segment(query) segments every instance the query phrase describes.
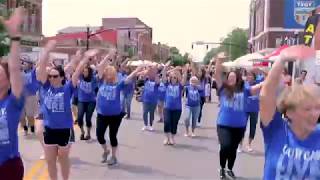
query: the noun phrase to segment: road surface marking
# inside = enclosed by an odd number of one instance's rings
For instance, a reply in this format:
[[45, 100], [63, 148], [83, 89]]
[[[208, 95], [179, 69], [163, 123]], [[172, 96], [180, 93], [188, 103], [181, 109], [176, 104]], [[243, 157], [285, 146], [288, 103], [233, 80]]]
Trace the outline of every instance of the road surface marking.
[[27, 171], [26, 176], [25, 174], [24, 180], [32, 180], [35, 176], [45, 165], [45, 161], [43, 160], [39, 160], [35, 162], [29, 171]]
[[47, 168], [44, 168], [38, 179], [39, 180], [49, 180], [49, 176]]

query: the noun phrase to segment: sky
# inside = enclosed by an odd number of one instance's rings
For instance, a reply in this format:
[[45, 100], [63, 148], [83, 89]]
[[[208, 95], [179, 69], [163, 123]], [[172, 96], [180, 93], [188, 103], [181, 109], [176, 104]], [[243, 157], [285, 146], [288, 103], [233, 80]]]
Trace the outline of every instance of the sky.
[[43, 34], [46, 36], [52, 36], [56, 34], [58, 30], [62, 29], [69, 26], [102, 26], [102, 18], [113, 17], [137, 17], [149, 26], [153, 28], [153, 43], [160, 42], [172, 46], [176, 46], [182, 53], [187, 52], [191, 52], [191, 43], [196, 41], [217, 42], [229, 32], [235, 27], [248, 28], [249, 24], [249, 6], [250, 0], [43, 0]]

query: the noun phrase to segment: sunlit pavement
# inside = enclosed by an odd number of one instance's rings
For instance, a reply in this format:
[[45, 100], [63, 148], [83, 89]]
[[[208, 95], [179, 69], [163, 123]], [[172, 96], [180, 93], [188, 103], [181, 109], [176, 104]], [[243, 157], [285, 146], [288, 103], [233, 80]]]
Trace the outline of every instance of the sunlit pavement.
[[[119, 150], [118, 155], [119, 165], [115, 167], [110, 167], [100, 163], [101, 159], [102, 150], [96, 139], [94, 130], [92, 133], [93, 139], [91, 142], [79, 141], [79, 130], [76, 126], [76, 142], [72, 147], [71, 158], [72, 164], [71, 175], [70, 179], [86, 179], [90, 180], [115, 179], [119, 180], [126, 179], [143, 179], [147, 180], [154, 179], [165, 179], [169, 180], [182, 179], [195, 179], [199, 180], [204, 179], [219, 179], [218, 173], [219, 163], [219, 147], [216, 133], [215, 122], [217, 114], [217, 103], [206, 104], [204, 110], [203, 125], [196, 131], [197, 137], [194, 138], [184, 137], [185, 129], [183, 123], [185, 115], [182, 114], [177, 138], [176, 139], [177, 145], [169, 147], [163, 145], [163, 124], [155, 122], [155, 132], [142, 132], [141, 129], [143, 125], [141, 104], [133, 101], [133, 108], [132, 119], [129, 120], [123, 119], [119, 132]], [[39, 159], [42, 152], [39, 142], [33, 137], [25, 137], [20, 134], [20, 147], [25, 167], [25, 179], [39, 179], [43, 180], [48, 179], [48, 175], [45, 162]], [[254, 144], [255, 153], [240, 153], [236, 162], [234, 170], [239, 179], [261, 179], [263, 168], [263, 149], [261, 131], [257, 126], [258, 133]], [[158, 122], [158, 117], [154, 120]]]

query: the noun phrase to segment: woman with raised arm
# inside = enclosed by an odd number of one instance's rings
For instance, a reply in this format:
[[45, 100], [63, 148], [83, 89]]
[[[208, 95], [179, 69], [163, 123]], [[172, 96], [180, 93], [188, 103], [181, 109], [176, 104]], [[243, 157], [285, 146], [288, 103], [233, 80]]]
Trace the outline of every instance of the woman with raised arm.
[[20, 27], [23, 21], [24, 15], [24, 8], [17, 8], [9, 20], [5, 20], [0, 16], [1, 23], [3, 23], [9, 34], [11, 40], [9, 60], [5, 62], [1, 59], [0, 66], [0, 136], [0, 179], [23, 180], [24, 170], [23, 163], [20, 156], [18, 145], [18, 126], [21, 114], [24, 106], [23, 87], [24, 86], [22, 72], [21, 74], [20, 51], [20, 44], [21, 36]]
[[[244, 135], [245, 129], [247, 122], [247, 116], [245, 110], [245, 102], [250, 95], [253, 95], [258, 93], [262, 85], [262, 83], [256, 85], [251, 87], [244, 86], [244, 82], [241, 74], [237, 71], [232, 71], [228, 72], [226, 80], [222, 82], [222, 74], [223, 70], [222, 63], [226, 58], [224, 53], [220, 53], [216, 60], [216, 66], [215, 77], [219, 93], [220, 107], [217, 120], [217, 132], [220, 145], [220, 179], [225, 179], [227, 174], [229, 178], [234, 179], [236, 178], [233, 171], [233, 167], [236, 159], [237, 151], [240, 142]], [[228, 170], [225, 169], [228, 162]]]
[[175, 136], [177, 132], [178, 122], [179, 122], [182, 111], [182, 94], [183, 88], [186, 82], [187, 74], [187, 70], [185, 67], [183, 70], [183, 77], [181, 77], [181, 73], [180, 68], [174, 68], [173, 70], [169, 71], [168, 70], [169, 78], [168, 76], [168, 81], [166, 84], [166, 92], [164, 110], [164, 130], [165, 136], [164, 145], [175, 145]]
[[[73, 119], [71, 109], [71, 100], [75, 85], [70, 81], [66, 81], [65, 72], [61, 66], [55, 67], [51, 67], [47, 72], [48, 59], [41, 59], [37, 71], [37, 79], [41, 85], [41, 90], [43, 98], [43, 108], [42, 108], [44, 119], [44, 147], [46, 160], [47, 162], [50, 179], [54, 180], [58, 180], [57, 165], [57, 159], [59, 159], [62, 177], [65, 180], [69, 179], [70, 169], [70, 163], [69, 154], [71, 146], [70, 143], [72, 127], [73, 127]], [[88, 59], [96, 54], [98, 52], [92, 50], [85, 53], [84, 59]]]
[[144, 125], [142, 129], [142, 131], [144, 131], [148, 129], [150, 131], [154, 131], [153, 126], [154, 116], [158, 100], [158, 96], [159, 78], [157, 75], [157, 68], [153, 66], [151, 66], [150, 68], [149, 66], [145, 74], [144, 75], [145, 80], [144, 87], [142, 95], [143, 107], [143, 115]]
[[[72, 80], [75, 81], [75, 84], [78, 90], [78, 111], [77, 122], [79, 126], [81, 131], [80, 140], [90, 140], [91, 138], [92, 116], [96, 106], [96, 92], [98, 87], [96, 74], [89, 64], [83, 64], [83, 62], [79, 68], [75, 72], [72, 77]], [[84, 114], [85, 116], [87, 132], [87, 134], [85, 137], [84, 124]]]
[[[39, 109], [39, 111], [36, 118], [35, 119], [35, 129], [36, 135], [44, 151], [43, 132], [44, 132], [43, 113], [43, 90], [41, 87], [41, 83], [37, 82], [36, 71], [38, 67], [37, 67], [31, 72], [31, 76], [30, 79], [28, 78], [29, 79], [25, 81], [25, 87], [27, 91], [36, 91], [38, 97], [37, 97], [39, 101], [37, 105]], [[56, 45], [56, 41], [49, 41], [44, 48], [40, 56], [39, 61], [41, 61], [44, 59], [48, 59], [49, 57], [49, 53], [54, 49]], [[45, 159], [45, 155], [43, 153], [40, 157], [41, 160]]]
[[[134, 92], [136, 81], [136, 79], [132, 79], [132, 81], [126, 85], [123, 91], [122, 92], [123, 99], [122, 106], [123, 111], [126, 113], [126, 119], [130, 119], [131, 117], [131, 108], [132, 100]], [[129, 58], [128, 58], [123, 62], [121, 64], [122, 76], [124, 79], [129, 75], [132, 73], [132, 68], [126, 65], [129, 60]]]
[[320, 161], [319, 157], [320, 149], [320, 126], [316, 124], [320, 113], [320, 89], [315, 85], [306, 85], [294, 84], [290, 87], [286, 87], [281, 96], [278, 96], [281, 85], [281, 74], [287, 62], [292, 62], [296, 60], [302, 60], [315, 59], [315, 51], [309, 47], [303, 46], [292, 46], [281, 52], [279, 60], [275, 62], [265, 81], [260, 94], [260, 116], [264, 139], [265, 148], [264, 180], [275, 179], [320, 179], [319, 166]]
[[[139, 67], [123, 80], [118, 81], [117, 77], [117, 73], [115, 67], [108, 65], [109, 59], [114, 58], [115, 51], [112, 50], [99, 64], [97, 67], [99, 80], [100, 80], [98, 92], [97, 97], [97, 126], [96, 133], [99, 144], [103, 147], [102, 163], [106, 163], [110, 166], [117, 165], [117, 158], [116, 156], [118, 144], [117, 136], [118, 132], [124, 113], [122, 112], [120, 98], [120, 92], [124, 89], [125, 85], [129, 83], [136, 75], [143, 68]], [[108, 158], [110, 151], [106, 144], [105, 133], [109, 126], [109, 136], [111, 147], [111, 156], [109, 160]], [[87, 62], [83, 61], [78, 68], [81, 68], [81, 64], [85, 64]], [[74, 79], [74, 83], [77, 81]], [[76, 71], [80, 71], [79, 69]]]
[[[247, 149], [248, 152], [253, 152], [252, 143], [256, 133], [256, 128], [258, 120], [259, 110], [259, 95], [257, 94], [258, 95], [249, 96], [246, 102], [245, 107], [250, 126], [249, 131], [249, 139]], [[246, 78], [245, 82], [245, 86], [249, 86], [247, 87], [253, 86], [259, 83], [259, 81], [261, 82], [264, 80], [259, 80], [258, 81], [257, 76], [254, 70], [248, 70], [245, 77]], [[244, 149], [243, 144], [243, 140], [242, 140], [238, 148], [238, 152], [242, 152]]]

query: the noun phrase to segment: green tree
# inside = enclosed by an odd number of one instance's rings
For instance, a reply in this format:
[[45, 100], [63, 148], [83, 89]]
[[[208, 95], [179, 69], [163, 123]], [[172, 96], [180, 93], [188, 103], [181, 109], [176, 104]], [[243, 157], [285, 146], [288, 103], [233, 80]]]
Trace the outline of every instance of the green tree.
[[204, 61], [203, 61], [205, 65], [209, 64], [209, 63], [213, 57], [217, 55], [217, 54], [223, 50], [220, 48], [221, 49], [217, 48], [212, 48], [206, 55], [204, 58]]
[[0, 24], [0, 57], [7, 55], [9, 51], [9, 44], [7, 34], [4, 26], [2, 25], [4, 24]]
[[185, 64], [183, 56], [180, 55], [182, 54], [172, 54], [171, 57], [172, 65], [175, 66], [181, 66]]
[[243, 55], [247, 54], [248, 40], [248, 31], [244, 29], [238, 28], [237, 28], [228, 34], [226, 38], [221, 39], [222, 43], [221, 45], [216, 48], [211, 49], [206, 55], [204, 59], [204, 63], [207, 64], [209, 63], [211, 59], [219, 53], [224, 51], [225, 52], [230, 56], [231, 60], [234, 60]]
[[[219, 52], [223, 51], [227, 52], [232, 60], [234, 60], [239, 57], [244, 55], [247, 54], [248, 44], [248, 34], [247, 30], [241, 29], [242, 28], [237, 28], [235, 29], [227, 35], [227, 36], [223, 41], [224, 44], [226, 44], [219, 47], [222, 49], [218, 50]], [[230, 44], [232, 45], [227, 45]]]
[[179, 54], [180, 53], [178, 48], [175, 47], [171, 47], [170, 49], [170, 53], [173, 54]]
[[[8, 37], [8, 35], [5, 28], [3, 24], [0, 23], [0, 57], [5, 56], [9, 53], [9, 47], [10, 43]], [[0, 12], [0, 16], [7, 17], [9, 16], [10, 10], [9, 12], [5, 9], [1, 9]], [[7, 1], [5, 0], [0, 0], [0, 4], [6, 4]]]

